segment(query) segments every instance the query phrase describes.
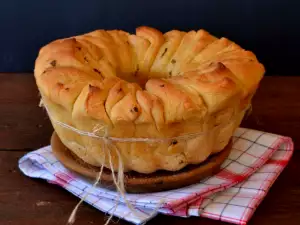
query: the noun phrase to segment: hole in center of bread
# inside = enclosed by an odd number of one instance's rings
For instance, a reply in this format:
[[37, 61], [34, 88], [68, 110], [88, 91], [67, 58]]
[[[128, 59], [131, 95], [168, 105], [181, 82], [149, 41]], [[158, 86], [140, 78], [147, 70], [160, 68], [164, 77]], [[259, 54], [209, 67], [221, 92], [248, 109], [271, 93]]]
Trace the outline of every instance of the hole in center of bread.
[[145, 89], [145, 86], [148, 80], [155, 78], [168, 78], [170, 77], [168, 74], [160, 73], [142, 72], [140, 71], [133, 74], [131, 73], [127, 73], [121, 72], [117, 73], [117, 76], [122, 79], [126, 81], [131, 83], [135, 83], [139, 85], [142, 89]]

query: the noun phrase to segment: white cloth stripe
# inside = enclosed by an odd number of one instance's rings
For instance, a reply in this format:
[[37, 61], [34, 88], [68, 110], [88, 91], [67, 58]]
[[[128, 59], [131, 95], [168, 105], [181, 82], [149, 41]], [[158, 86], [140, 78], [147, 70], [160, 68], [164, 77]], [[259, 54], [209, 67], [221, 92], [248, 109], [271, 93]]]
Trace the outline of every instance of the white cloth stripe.
[[[211, 177], [204, 179], [196, 184], [174, 190], [155, 193], [137, 194], [127, 194], [126, 198], [137, 208], [140, 213], [139, 217], [135, 216], [124, 203], [122, 198], [114, 211], [114, 215], [120, 218], [136, 224], [142, 224], [149, 220], [156, 215], [151, 215], [152, 210], [160, 207], [159, 212], [165, 214], [182, 217], [197, 216], [207, 217], [237, 224], [246, 224], [259, 204], [267, 193], [269, 189], [284, 168], [293, 153], [293, 143], [290, 138], [243, 128], [238, 128], [234, 135], [235, 139], [231, 153], [229, 157], [232, 160], [226, 160], [222, 166], [222, 170], [217, 174]], [[33, 152], [28, 153], [19, 160], [19, 167], [24, 174], [29, 177], [45, 179], [52, 183], [58, 184], [70, 192], [79, 197], [83, 197], [83, 191], [92, 185], [89, 181], [63, 167], [61, 163], [57, 161], [52, 153], [50, 145]], [[114, 208], [117, 203], [118, 193], [99, 187], [95, 187], [90, 192], [90, 196], [85, 201], [101, 211], [106, 212]], [[163, 206], [160, 202], [164, 202]]]

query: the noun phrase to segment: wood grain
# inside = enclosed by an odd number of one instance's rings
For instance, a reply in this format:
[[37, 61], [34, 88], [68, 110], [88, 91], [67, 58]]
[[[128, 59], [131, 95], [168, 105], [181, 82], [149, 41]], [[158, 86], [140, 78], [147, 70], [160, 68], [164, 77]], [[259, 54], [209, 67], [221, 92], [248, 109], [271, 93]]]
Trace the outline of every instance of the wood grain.
[[0, 149], [17, 149], [15, 150], [25, 149], [29, 150], [49, 144], [49, 138], [53, 130], [46, 114], [45, 111], [38, 107], [39, 101], [39, 94], [35, 84], [34, 77], [30, 74], [0, 74], [0, 92], [1, 90], [0, 99], [0, 141], [1, 139]]
[[[39, 97], [32, 74], [0, 74], [0, 166], [0, 225], [36, 225], [40, 224], [47, 225], [60, 225], [65, 224], [70, 212], [78, 201], [78, 199], [58, 186], [49, 184], [41, 180], [31, 179], [21, 174], [17, 167], [18, 159], [28, 151], [49, 144], [51, 135], [53, 130], [44, 111], [38, 107]], [[265, 77], [253, 101], [253, 113], [241, 124], [246, 127], [289, 136], [293, 138], [295, 145], [295, 152], [289, 164], [274, 184], [266, 197], [256, 211], [249, 224], [281, 225], [285, 224], [294, 225], [300, 225], [300, 180], [299, 176], [300, 168], [300, 155], [299, 151], [300, 135], [300, 103], [299, 99], [300, 93], [300, 77], [273, 77]], [[209, 225], [226, 224], [219, 221], [195, 217], [189, 218], [181, 218], [159, 215], [147, 224], [167, 224], [177, 225], [186, 224], [202, 224]], [[107, 216], [85, 203], [79, 210], [78, 218], [75, 224], [103, 224]], [[130, 224], [124, 221], [120, 221], [116, 224]]]

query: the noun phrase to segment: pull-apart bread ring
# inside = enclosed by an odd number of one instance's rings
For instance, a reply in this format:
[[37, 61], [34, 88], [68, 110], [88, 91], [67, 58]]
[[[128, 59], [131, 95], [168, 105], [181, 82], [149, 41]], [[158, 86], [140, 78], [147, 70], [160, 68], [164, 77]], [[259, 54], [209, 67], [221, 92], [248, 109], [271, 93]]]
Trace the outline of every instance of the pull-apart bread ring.
[[[119, 30], [98, 30], [82, 35], [54, 41], [41, 48], [35, 66], [35, 79], [55, 130], [62, 142], [78, 157], [86, 163], [95, 166], [105, 165], [109, 169], [109, 158], [106, 151], [109, 151], [115, 170], [118, 170], [118, 151], [121, 156], [125, 171], [135, 171], [141, 173], [152, 173], [158, 170], [177, 171], [190, 164], [199, 164], [211, 155], [220, 151], [228, 144], [235, 130], [240, 124], [248, 108], [265, 71], [263, 66], [252, 52], [243, 49], [238, 45], [225, 38], [217, 38], [203, 30], [185, 32], [173, 30], [164, 34], [153, 28], [143, 26], [136, 29], [136, 35]], [[74, 128], [101, 136], [119, 138], [149, 138], [149, 141], [112, 141], [86, 136], [60, 125], [56, 121], [70, 126]]]

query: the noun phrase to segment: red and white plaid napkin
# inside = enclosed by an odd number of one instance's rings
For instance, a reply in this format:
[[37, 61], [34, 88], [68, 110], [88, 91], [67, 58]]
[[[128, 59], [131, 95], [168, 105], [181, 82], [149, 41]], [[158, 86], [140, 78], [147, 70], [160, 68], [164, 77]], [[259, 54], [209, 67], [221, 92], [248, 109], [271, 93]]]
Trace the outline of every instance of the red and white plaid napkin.
[[233, 147], [230, 155], [222, 165], [222, 169], [218, 174], [200, 181], [199, 183], [178, 189], [160, 192], [143, 194], [126, 194], [126, 198], [136, 209], [134, 214], [126, 205], [124, 199], [120, 198], [118, 193], [99, 187], [92, 187], [93, 182], [81, 176], [66, 169], [53, 155], [50, 146], [45, 147], [27, 154], [19, 160], [19, 167], [24, 174], [30, 177], [45, 179], [50, 183], [59, 185], [80, 198], [89, 193], [85, 201], [100, 210], [136, 224], [142, 224], [152, 218], [158, 213], [182, 217], [199, 216], [239, 224], [246, 224], [262, 200], [266, 195], [271, 186], [287, 164], [293, 153], [293, 143], [291, 138], [249, 129], [238, 128], [234, 134]]

